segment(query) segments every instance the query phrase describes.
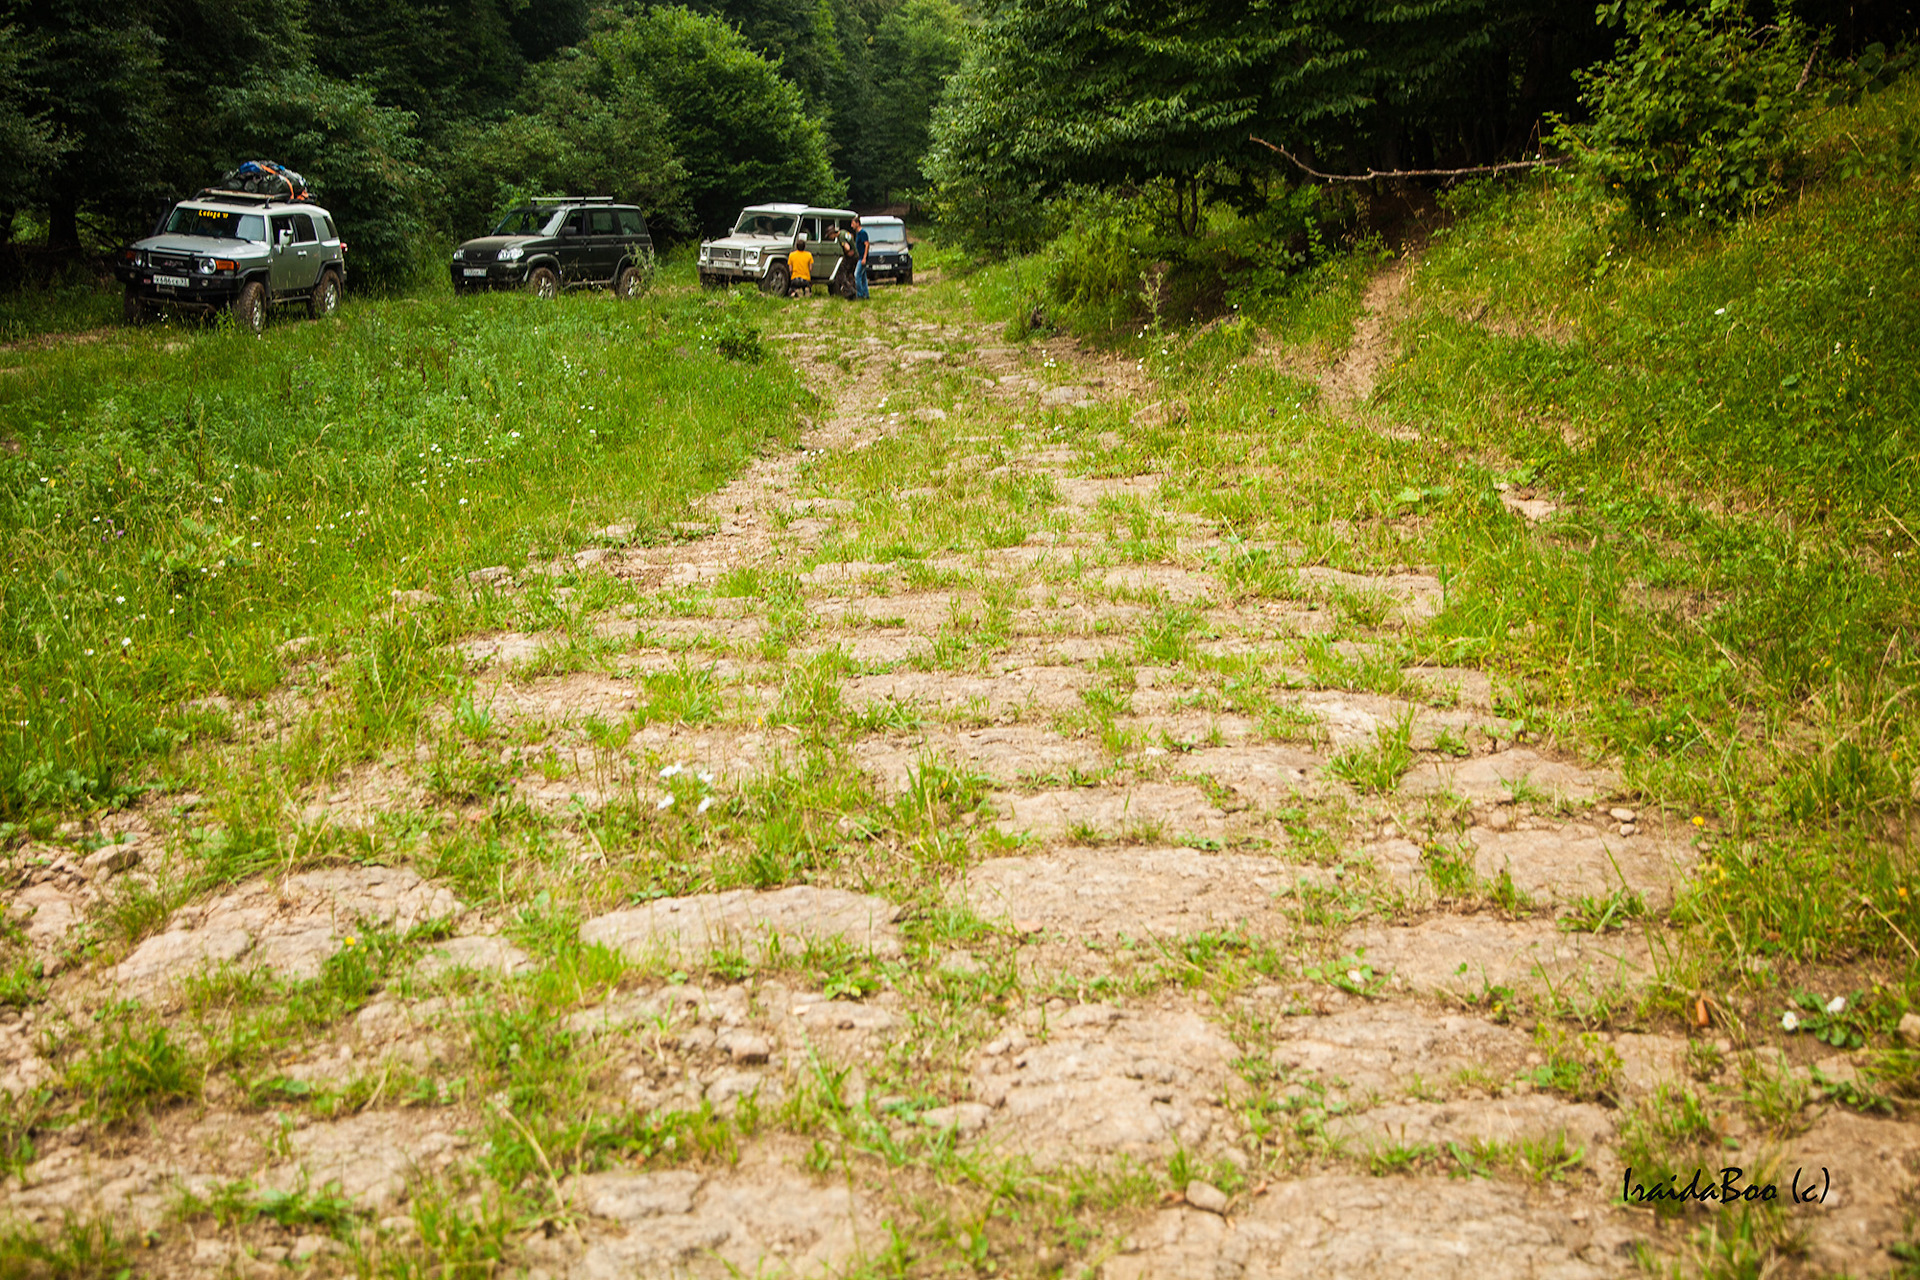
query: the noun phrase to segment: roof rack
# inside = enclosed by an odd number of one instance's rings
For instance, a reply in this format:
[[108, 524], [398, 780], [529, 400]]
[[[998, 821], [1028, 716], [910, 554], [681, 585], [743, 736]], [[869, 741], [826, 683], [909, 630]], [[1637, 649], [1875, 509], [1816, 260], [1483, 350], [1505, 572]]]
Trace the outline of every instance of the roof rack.
[[544, 195], [530, 198], [529, 203], [536, 205], [561, 204], [614, 204], [614, 197], [604, 196]]
[[239, 191], [217, 188], [203, 188], [192, 198], [197, 199], [215, 199], [266, 206], [276, 202], [287, 202], [284, 198], [263, 193]]

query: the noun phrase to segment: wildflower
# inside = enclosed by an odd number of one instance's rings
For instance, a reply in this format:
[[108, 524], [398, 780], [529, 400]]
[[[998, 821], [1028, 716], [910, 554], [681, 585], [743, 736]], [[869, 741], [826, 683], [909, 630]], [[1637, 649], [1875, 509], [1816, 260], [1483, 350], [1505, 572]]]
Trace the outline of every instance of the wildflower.
[[132, 642], [130, 638], [123, 637], [121, 641], [121, 646], [123, 649], [130, 646]]
[[468, 505], [468, 500], [464, 498], [460, 498], [458, 504], [459, 505]]
[[126, 598], [123, 596], [116, 596], [116, 603], [124, 604], [126, 602]]
[[1784, 1030], [1790, 1033], [1797, 1031], [1799, 1024], [1799, 1020], [1796, 1014], [1790, 1010], [1782, 1015], [1781, 1025]]
[[95, 651], [91, 648], [87, 648], [84, 652], [85, 656], [92, 656]]
[[1348, 970], [1346, 976], [1349, 982], [1355, 985], [1363, 984], [1364, 978], [1360, 970]]
[[1847, 999], [1842, 996], [1836, 996], [1824, 1006], [1828, 1015], [1836, 1015], [1844, 1012], [1847, 1006]]
[[706, 813], [712, 806], [715, 799], [711, 796], [706, 796], [700, 803], [697, 808], [696, 812], [702, 814]]
[[670, 808], [674, 802], [674, 797], [670, 794], [656, 802], [656, 810], [664, 810]]
[[1727, 307], [1722, 307], [1715, 310], [1714, 315], [1719, 316], [1726, 314]]
[[713, 780], [714, 776], [711, 771], [699, 771], [697, 776], [699, 781], [705, 784], [710, 784]]
[[679, 775], [685, 772], [684, 766], [679, 764], [672, 764], [663, 768], [660, 772], [659, 776], [663, 779], [668, 779]]
[[351, 948], [356, 945], [356, 938], [351, 935], [347, 935], [343, 940], [343, 946]]
[[1697, 827], [1704, 827], [1704, 817], [1696, 814], [1691, 820], [1693, 825]]

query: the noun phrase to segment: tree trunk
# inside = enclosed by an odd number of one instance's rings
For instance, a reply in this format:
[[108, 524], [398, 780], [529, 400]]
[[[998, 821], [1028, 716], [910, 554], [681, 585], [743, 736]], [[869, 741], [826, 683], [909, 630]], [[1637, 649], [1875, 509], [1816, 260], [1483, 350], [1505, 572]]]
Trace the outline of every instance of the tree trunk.
[[67, 194], [55, 195], [48, 208], [47, 248], [51, 250], [68, 249], [78, 249], [80, 245], [77, 211], [77, 200]]

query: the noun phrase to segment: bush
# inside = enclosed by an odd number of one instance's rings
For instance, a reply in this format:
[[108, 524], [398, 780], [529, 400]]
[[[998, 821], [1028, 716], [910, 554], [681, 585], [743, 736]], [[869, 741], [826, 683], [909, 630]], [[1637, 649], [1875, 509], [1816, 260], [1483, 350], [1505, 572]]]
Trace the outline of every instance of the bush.
[[1578, 172], [1624, 200], [1629, 214], [1650, 227], [1679, 219], [1727, 223], [1766, 201], [1779, 190], [1788, 165], [1801, 150], [1803, 128], [1795, 117], [1804, 97], [1801, 84], [1808, 48], [1804, 28], [1784, 13], [1775, 27], [1755, 28], [1739, 0], [1710, 0], [1704, 10], [1664, 9], [1654, 0], [1614, 0], [1601, 14], [1624, 22], [1629, 47], [1598, 71], [1580, 74], [1593, 119], [1584, 126], [1559, 125], [1553, 140], [1572, 151]]

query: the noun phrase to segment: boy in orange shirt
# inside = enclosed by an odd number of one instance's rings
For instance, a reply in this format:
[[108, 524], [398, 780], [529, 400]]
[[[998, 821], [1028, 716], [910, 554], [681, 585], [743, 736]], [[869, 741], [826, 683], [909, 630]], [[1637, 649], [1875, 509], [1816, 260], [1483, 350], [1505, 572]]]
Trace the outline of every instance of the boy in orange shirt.
[[795, 248], [787, 260], [789, 296], [810, 296], [812, 287], [812, 271], [813, 257], [807, 248], [807, 241], [803, 237], [798, 240]]

